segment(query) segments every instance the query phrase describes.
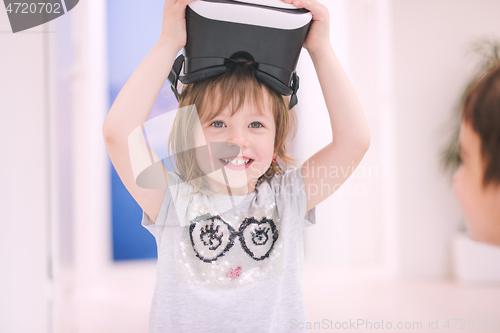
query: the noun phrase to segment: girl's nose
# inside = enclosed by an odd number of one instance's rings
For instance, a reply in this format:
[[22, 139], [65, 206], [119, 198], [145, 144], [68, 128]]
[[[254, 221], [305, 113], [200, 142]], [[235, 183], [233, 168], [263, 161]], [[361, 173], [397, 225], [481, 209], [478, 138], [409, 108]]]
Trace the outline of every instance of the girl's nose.
[[249, 141], [248, 134], [246, 130], [247, 129], [241, 129], [236, 128], [232, 129], [229, 136], [228, 141], [237, 145], [241, 148], [239, 149], [245, 148], [249, 146]]

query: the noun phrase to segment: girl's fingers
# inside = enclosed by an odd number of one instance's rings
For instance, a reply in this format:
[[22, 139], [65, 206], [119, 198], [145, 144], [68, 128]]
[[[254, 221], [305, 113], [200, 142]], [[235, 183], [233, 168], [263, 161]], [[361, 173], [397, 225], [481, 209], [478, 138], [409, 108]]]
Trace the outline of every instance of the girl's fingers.
[[179, 7], [177, 6], [183, 7], [187, 6], [190, 3], [197, 0], [165, 0], [165, 6], [168, 7]]
[[325, 8], [322, 4], [315, 0], [296, 0], [292, 2], [296, 7], [301, 8], [305, 8], [311, 11], [320, 11]]
[[177, 2], [183, 4], [181, 5], [186, 5], [186, 6], [190, 3], [194, 1], [197, 1], [195, 0], [177, 0]]
[[293, 5], [297, 8], [304, 8], [310, 11], [312, 15], [313, 23], [311, 27], [305, 42], [304, 47], [310, 52], [314, 52], [322, 47], [330, 43], [329, 38], [329, 13], [327, 8], [322, 4], [316, 0], [292, 0]]
[[328, 19], [328, 11], [326, 7], [322, 4], [315, 0], [296, 0], [292, 2], [298, 8], [304, 8], [310, 11], [313, 16], [313, 20], [315, 20], [315, 21]]

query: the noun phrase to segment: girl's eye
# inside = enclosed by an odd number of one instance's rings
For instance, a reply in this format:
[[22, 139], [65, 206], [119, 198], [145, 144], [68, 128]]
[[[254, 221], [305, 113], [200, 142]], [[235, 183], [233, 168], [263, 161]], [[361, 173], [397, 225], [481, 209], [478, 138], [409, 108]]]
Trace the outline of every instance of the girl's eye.
[[252, 122], [250, 125], [251, 128], [258, 128], [263, 127], [263, 124], [259, 122]]
[[221, 128], [225, 126], [225, 124], [221, 121], [215, 121], [211, 123], [211, 126], [218, 128]]

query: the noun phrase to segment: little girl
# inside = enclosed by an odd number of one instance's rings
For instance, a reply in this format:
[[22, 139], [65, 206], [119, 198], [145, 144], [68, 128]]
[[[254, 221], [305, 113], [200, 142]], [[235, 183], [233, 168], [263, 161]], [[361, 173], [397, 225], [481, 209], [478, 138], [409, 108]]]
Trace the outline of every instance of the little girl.
[[157, 281], [150, 315], [150, 332], [288, 332], [303, 328], [307, 320], [302, 289], [303, 227], [315, 222], [314, 207], [334, 192], [351, 174], [332, 177], [310, 169], [334, 166], [353, 171], [352, 165], [357, 166], [369, 147], [370, 135], [360, 103], [330, 44], [328, 10], [316, 0], [282, 1], [310, 10], [314, 21], [304, 44], [314, 62], [330, 117], [333, 141], [308, 159], [300, 168], [281, 169], [278, 159], [287, 165], [291, 160], [286, 151], [289, 137], [294, 131], [294, 112], [288, 110], [289, 101], [256, 79], [252, 63], [244, 59], [234, 59], [227, 64], [228, 70], [219, 76], [184, 86], [169, 143], [176, 157], [177, 174], [163, 171], [169, 189], [146, 189], [137, 185], [130, 159], [129, 135], [144, 123], [169, 73], [177, 53], [186, 43], [184, 10], [191, 0], [165, 0], [163, 27], [160, 39], [120, 92], [105, 121], [104, 134], [110, 158], [124, 184], [144, 211], [142, 224], [156, 237], [158, 248]]

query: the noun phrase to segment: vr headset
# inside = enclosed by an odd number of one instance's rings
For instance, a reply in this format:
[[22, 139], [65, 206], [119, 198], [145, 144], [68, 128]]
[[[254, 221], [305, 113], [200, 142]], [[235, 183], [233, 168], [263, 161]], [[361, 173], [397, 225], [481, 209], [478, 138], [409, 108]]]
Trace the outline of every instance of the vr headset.
[[290, 96], [289, 110], [298, 103], [297, 92], [299, 85], [299, 78], [295, 71], [301, 49], [307, 35], [312, 19], [311, 13], [304, 9], [299, 9], [280, 0], [199, 0], [189, 4], [186, 9], [187, 42], [183, 50], [183, 54], [176, 59], [168, 79], [178, 101], [179, 95], [177, 88], [178, 79], [184, 84], [192, 83], [220, 75], [227, 70], [226, 65], [229, 59], [241, 57], [249, 59], [255, 63], [255, 76], [262, 82], [281, 95]]

